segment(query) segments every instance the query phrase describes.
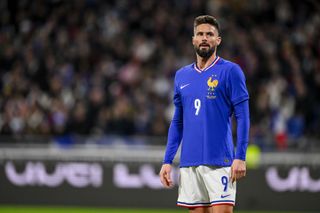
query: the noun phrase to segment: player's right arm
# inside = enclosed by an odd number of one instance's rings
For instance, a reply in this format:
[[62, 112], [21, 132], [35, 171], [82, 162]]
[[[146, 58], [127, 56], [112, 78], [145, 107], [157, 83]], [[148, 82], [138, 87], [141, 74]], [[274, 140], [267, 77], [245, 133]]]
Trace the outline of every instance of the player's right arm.
[[165, 187], [171, 187], [172, 185], [171, 174], [171, 165], [178, 149], [182, 139], [183, 131], [183, 111], [180, 92], [179, 89], [177, 82], [177, 76], [175, 79], [174, 99], [175, 111], [169, 128], [167, 144], [164, 158], [162, 167], [159, 175], [162, 183]]

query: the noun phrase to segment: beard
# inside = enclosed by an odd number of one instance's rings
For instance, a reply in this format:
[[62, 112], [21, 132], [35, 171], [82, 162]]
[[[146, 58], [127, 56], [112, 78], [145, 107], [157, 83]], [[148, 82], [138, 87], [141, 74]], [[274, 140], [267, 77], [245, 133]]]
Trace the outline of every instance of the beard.
[[194, 48], [197, 54], [201, 57], [206, 59], [210, 58], [215, 51], [216, 47], [210, 47], [207, 49], [201, 49], [201, 46], [198, 47], [194, 46]]

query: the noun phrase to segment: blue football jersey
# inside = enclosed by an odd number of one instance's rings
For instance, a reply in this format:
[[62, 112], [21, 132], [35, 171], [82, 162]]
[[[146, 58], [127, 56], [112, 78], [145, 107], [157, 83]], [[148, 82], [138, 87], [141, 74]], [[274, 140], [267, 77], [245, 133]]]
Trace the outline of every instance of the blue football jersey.
[[[177, 71], [174, 83], [174, 94], [175, 114], [169, 130], [167, 146], [164, 163], [172, 163], [174, 157], [181, 142], [181, 152], [180, 167], [202, 165], [225, 166], [230, 166], [235, 156], [232, 134], [232, 116], [235, 105], [249, 99], [249, 97], [245, 82], [245, 77], [240, 67], [236, 64], [221, 58], [217, 56], [210, 66], [201, 71], [195, 63], [186, 66]], [[243, 153], [239, 153], [239, 159], [245, 158], [245, 151]], [[247, 143], [242, 143], [242, 146], [247, 146]], [[245, 150], [246, 148], [239, 148]]]

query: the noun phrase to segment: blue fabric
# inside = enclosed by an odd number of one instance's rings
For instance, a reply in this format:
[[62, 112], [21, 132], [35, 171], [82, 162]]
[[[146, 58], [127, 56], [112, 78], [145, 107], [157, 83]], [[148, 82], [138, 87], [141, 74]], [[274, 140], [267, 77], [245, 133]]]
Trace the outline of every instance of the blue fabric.
[[[249, 97], [245, 82], [245, 77], [240, 67], [236, 64], [218, 57], [204, 72], [197, 72], [198, 68], [193, 64], [184, 67], [177, 71], [174, 84], [174, 98], [175, 112], [169, 129], [168, 136], [167, 146], [163, 163], [172, 163], [172, 162], [181, 143], [181, 154], [180, 167], [202, 165], [225, 166], [230, 166], [234, 158], [245, 159], [245, 155], [248, 142], [249, 122], [249, 112], [248, 101]], [[233, 143], [231, 127], [233, 114], [235, 114], [238, 124], [237, 133], [237, 139], [238, 147], [235, 154]]]
[[246, 158], [246, 150], [248, 145], [249, 135], [249, 128], [250, 124], [249, 113], [249, 102], [250, 101], [246, 100], [242, 102], [241, 102], [234, 107], [234, 114], [237, 121], [237, 145], [236, 154], [235, 158], [238, 159], [245, 160]]

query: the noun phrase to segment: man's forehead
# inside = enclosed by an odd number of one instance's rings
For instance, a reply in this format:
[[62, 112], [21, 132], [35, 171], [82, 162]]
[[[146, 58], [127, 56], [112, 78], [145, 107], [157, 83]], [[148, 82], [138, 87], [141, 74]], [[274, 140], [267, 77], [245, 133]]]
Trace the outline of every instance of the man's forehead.
[[198, 32], [200, 31], [203, 32], [217, 31], [217, 29], [215, 28], [216, 27], [210, 24], [201, 24], [197, 26], [197, 28], [196, 26], [194, 30]]

